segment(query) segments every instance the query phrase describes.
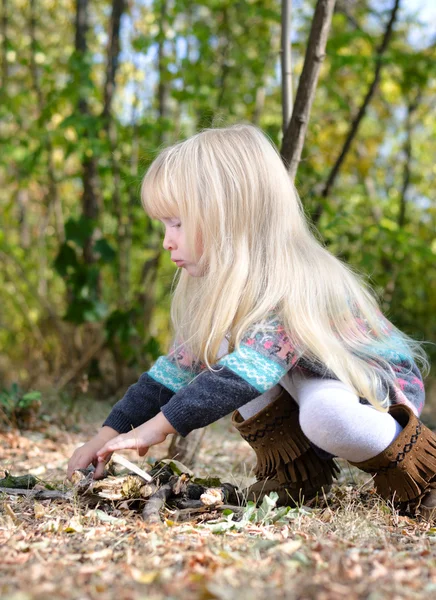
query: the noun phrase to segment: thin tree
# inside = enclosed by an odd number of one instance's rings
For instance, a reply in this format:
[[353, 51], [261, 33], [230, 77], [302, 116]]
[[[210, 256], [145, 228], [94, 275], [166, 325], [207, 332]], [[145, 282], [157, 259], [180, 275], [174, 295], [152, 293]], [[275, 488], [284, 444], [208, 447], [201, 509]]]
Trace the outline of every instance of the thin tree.
[[281, 61], [282, 83], [282, 108], [283, 118], [282, 129], [284, 135], [289, 125], [293, 106], [292, 77], [291, 42], [290, 39], [292, 7], [292, 0], [282, 0], [281, 28]]
[[289, 171], [290, 175], [294, 180], [300, 160], [310, 116], [310, 112], [315, 94], [320, 68], [325, 56], [325, 51], [335, 4], [335, 0], [318, 0], [315, 10], [308, 41], [302, 73], [300, 77], [291, 118], [283, 137], [281, 152], [282, 158]]
[[[98, 191], [96, 158], [94, 156], [84, 153], [82, 165], [82, 183], [83, 187], [82, 202], [82, 212], [85, 217], [89, 219], [97, 220], [99, 216], [101, 207], [101, 199]], [[84, 59], [88, 50], [87, 39], [87, 32], [89, 27], [88, 20], [88, 0], [77, 0], [76, 9], [75, 34], [75, 51], [78, 57]], [[83, 250], [85, 263], [90, 264], [94, 262], [94, 257], [92, 248], [93, 244], [93, 236], [91, 235], [86, 239]], [[82, 93], [78, 102], [78, 110], [84, 116], [90, 116], [90, 112], [86, 94]]]

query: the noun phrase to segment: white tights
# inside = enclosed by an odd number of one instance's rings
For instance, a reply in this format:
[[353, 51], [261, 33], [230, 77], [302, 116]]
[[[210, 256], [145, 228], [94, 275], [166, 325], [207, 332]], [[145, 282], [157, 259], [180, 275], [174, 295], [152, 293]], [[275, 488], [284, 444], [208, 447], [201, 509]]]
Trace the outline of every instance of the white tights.
[[373, 457], [387, 448], [403, 429], [390, 414], [380, 412], [369, 405], [361, 404], [358, 397], [350, 387], [337, 380], [316, 378], [305, 378], [298, 372], [294, 371], [284, 376], [277, 386], [240, 408], [239, 411], [244, 419], [251, 417], [274, 400], [280, 392], [282, 386], [288, 391], [300, 407], [300, 424], [303, 431], [310, 441], [320, 448], [334, 455], [352, 462], [361, 462]]

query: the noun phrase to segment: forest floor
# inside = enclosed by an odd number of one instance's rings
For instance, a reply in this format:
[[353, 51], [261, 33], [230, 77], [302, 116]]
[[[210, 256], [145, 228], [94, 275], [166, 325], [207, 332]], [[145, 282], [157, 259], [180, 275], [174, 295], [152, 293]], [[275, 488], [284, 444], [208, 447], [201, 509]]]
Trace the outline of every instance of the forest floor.
[[[90, 599], [112, 600], [213, 599], [289, 599], [346, 600], [412, 599], [436, 597], [436, 527], [398, 514], [375, 495], [367, 476], [341, 462], [341, 476], [322, 508], [293, 510], [275, 521], [273, 512], [259, 523], [244, 518], [238, 525], [217, 512], [179, 523], [173, 521], [171, 512], [165, 509], [162, 524], [146, 524], [138, 511], [115, 509], [108, 504], [91, 508], [82, 501], [37, 500], [0, 493], [0, 596], [1, 600]], [[0, 479], [6, 470], [15, 475], [33, 474], [58, 489], [64, 489], [67, 462], [74, 449], [92, 436], [99, 427], [108, 407], [100, 403], [101, 416], [85, 410], [87, 421], [79, 422], [72, 428], [49, 422], [39, 431], [10, 431], [0, 435]], [[195, 470], [196, 477], [217, 476], [242, 487], [254, 480], [251, 474], [255, 462], [253, 452], [231, 427], [229, 418], [208, 427]], [[161, 458], [166, 455], [167, 443], [150, 449], [151, 458]], [[131, 451], [124, 456], [146, 469], [148, 462]]]

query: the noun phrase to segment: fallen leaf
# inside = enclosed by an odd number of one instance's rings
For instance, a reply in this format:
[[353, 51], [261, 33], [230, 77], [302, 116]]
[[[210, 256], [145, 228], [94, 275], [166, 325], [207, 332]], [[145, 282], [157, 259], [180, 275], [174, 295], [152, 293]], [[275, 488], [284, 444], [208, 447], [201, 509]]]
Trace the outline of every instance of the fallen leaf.
[[36, 502], [35, 502], [33, 506], [34, 514], [35, 518], [43, 518], [46, 514], [46, 510], [44, 505], [40, 503]]
[[83, 527], [81, 523], [79, 522], [77, 518], [73, 517], [69, 522], [67, 526], [65, 527], [63, 531], [67, 533], [79, 533], [83, 532]]
[[144, 584], [151, 584], [157, 579], [159, 575], [159, 571], [156, 570], [144, 572], [136, 568], [131, 566], [130, 571], [132, 577], [136, 582]]

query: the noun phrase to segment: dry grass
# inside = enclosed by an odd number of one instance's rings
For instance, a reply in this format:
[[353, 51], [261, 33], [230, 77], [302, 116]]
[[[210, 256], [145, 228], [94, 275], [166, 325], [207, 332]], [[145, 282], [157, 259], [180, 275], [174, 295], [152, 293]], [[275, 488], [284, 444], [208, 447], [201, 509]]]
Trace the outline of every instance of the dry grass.
[[[0, 496], [0, 597], [4, 600], [40, 600], [48, 598], [127, 600], [176, 598], [221, 599], [284, 598], [329, 600], [363, 598], [371, 600], [429, 598], [436, 595], [436, 531], [427, 524], [400, 515], [377, 496], [367, 482], [368, 476], [342, 463], [341, 479], [319, 508], [308, 511], [295, 509], [276, 521], [266, 518], [257, 523], [248, 520], [241, 529], [233, 528], [222, 534], [213, 533], [210, 519], [224, 519], [220, 513], [204, 516], [195, 522], [173, 523], [170, 512], [162, 525], [145, 525], [135, 511], [115, 510], [109, 503], [92, 510], [78, 502], [49, 501], [37, 502], [4, 494]], [[67, 461], [75, 446], [91, 436], [97, 425], [83, 424], [81, 433], [68, 433], [50, 425], [43, 433], [9, 434], [0, 436], [0, 464], [15, 475], [33, 472], [58, 487], [62, 486]], [[195, 471], [198, 476], [214, 475], [243, 487], [253, 481], [254, 454], [231, 428], [227, 419], [209, 428]], [[154, 447], [153, 458], [165, 455], [166, 447]], [[136, 458], [143, 467], [146, 460]], [[125, 453], [131, 460], [134, 453]]]

